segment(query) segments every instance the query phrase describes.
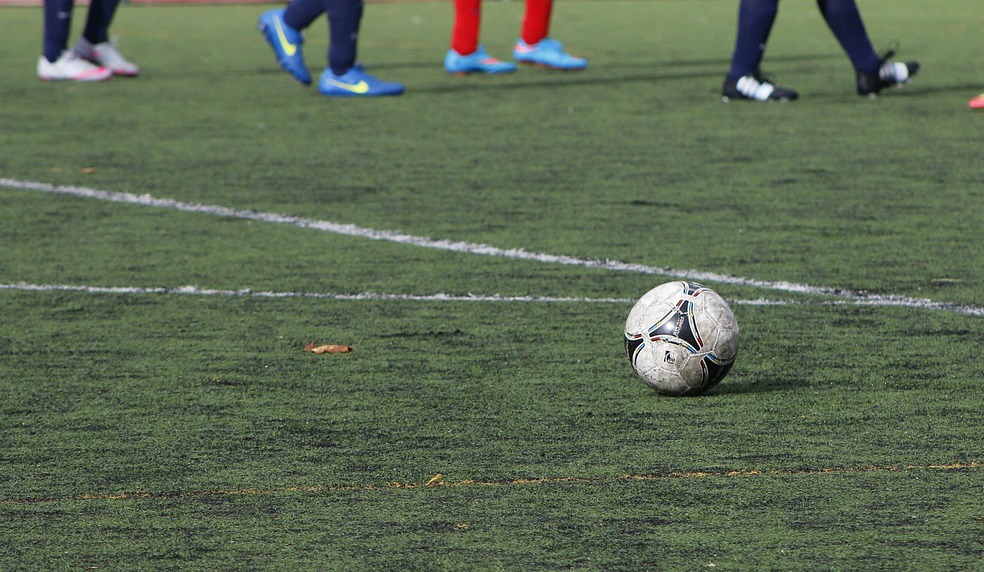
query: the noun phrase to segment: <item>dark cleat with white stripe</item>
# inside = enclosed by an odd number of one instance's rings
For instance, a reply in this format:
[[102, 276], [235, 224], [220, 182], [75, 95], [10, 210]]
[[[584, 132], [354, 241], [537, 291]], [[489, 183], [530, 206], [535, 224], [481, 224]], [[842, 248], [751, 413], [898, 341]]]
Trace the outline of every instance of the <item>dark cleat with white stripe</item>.
[[732, 100], [767, 101], [791, 101], [798, 98], [798, 93], [794, 90], [778, 86], [765, 77], [757, 70], [736, 80], [726, 78], [722, 91], [722, 101], [727, 102]]
[[894, 50], [890, 50], [882, 57], [878, 70], [870, 73], [857, 72], [857, 91], [859, 95], [870, 97], [876, 97], [881, 90], [888, 87], [900, 87], [909, 82], [918, 72], [920, 67], [919, 63], [914, 61], [902, 62], [895, 62], [890, 59], [895, 54]]

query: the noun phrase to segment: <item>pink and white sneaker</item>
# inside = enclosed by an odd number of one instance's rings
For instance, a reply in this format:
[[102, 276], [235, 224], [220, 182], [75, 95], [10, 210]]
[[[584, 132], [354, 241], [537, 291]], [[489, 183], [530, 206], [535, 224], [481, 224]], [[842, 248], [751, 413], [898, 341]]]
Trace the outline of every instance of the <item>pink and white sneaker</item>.
[[984, 93], [976, 96], [969, 101], [969, 107], [973, 109], [984, 109]]
[[114, 44], [108, 41], [96, 44], [91, 43], [83, 37], [76, 42], [73, 50], [76, 55], [96, 65], [109, 69], [113, 75], [128, 77], [136, 77], [139, 73], [139, 66], [125, 59]]
[[37, 72], [39, 79], [46, 81], [66, 80], [75, 81], [101, 81], [109, 79], [113, 73], [107, 68], [98, 66], [78, 57], [73, 51], [65, 50], [56, 62], [49, 62], [43, 55], [38, 59]]

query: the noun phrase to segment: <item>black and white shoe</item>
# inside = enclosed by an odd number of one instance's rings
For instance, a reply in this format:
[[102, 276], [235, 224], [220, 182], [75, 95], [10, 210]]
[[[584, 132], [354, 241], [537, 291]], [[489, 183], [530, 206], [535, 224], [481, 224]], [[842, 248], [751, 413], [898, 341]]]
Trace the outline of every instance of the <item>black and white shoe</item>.
[[884, 88], [893, 86], [900, 87], [910, 81], [918, 72], [920, 67], [919, 63], [914, 61], [904, 62], [893, 62], [890, 58], [895, 55], [895, 50], [889, 50], [882, 58], [879, 68], [876, 72], [866, 73], [857, 72], [857, 91], [859, 95], [871, 97], [875, 97]]
[[765, 101], [791, 101], [798, 98], [798, 93], [794, 90], [777, 86], [757, 70], [736, 80], [726, 78], [722, 91], [722, 101], [727, 102], [733, 99], [740, 100]]

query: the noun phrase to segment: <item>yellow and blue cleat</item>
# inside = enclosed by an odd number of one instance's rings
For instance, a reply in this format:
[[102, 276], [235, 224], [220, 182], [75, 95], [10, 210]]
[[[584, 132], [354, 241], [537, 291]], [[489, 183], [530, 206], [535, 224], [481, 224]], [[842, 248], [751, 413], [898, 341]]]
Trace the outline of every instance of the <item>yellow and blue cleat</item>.
[[273, 50], [280, 67], [304, 85], [311, 84], [312, 78], [305, 64], [301, 47], [303, 43], [303, 37], [299, 31], [287, 25], [283, 18], [285, 9], [275, 9], [266, 12], [261, 15], [258, 22], [258, 28]]
[[358, 64], [341, 75], [334, 74], [330, 67], [326, 68], [320, 77], [319, 90], [324, 96], [351, 97], [368, 97], [401, 95], [404, 91], [404, 87], [401, 83], [383, 81], [365, 72], [361, 65]]
[[562, 71], [574, 71], [581, 70], [587, 67], [587, 59], [573, 56], [565, 52], [562, 45], [559, 41], [549, 38], [545, 38], [531, 45], [520, 39], [514, 47], [513, 55], [517, 62], [526, 65], [534, 65]]
[[513, 63], [499, 60], [489, 55], [481, 45], [475, 52], [467, 55], [461, 55], [453, 49], [449, 50], [444, 61], [445, 68], [448, 73], [459, 75], [466, 75], [472, 73], [497, 74], [514, 72], [517, 66]]

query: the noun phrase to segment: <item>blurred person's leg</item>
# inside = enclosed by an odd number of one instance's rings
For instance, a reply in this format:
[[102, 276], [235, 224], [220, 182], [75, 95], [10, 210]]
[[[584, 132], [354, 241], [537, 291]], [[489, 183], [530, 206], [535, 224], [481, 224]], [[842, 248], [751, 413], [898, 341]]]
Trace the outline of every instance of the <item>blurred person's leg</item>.
[[88, 12], [85, 28], [81, 37], [76, 43], [73, 50], [78, 56], [87, 60], [96, 65], [107, 68], [115, 75], [134, 77], [140, 72], [138, 66], [124, 58], [109, 37], [109, 29], [119, 4], [121, 0], [92, 0]]
[[778, 11], [778, 0], [740, 0], [736, 40], [730, 68], [728, 78], [736, 81], [744, 76], [757, 73]]
[[327, 57], [329, 66], [334, 74], [342, 75], [354, 66], [357, 58], [357, 41], [363, 13], [363, 0], [323, 0], [323, 9], [327, 13], [330, 37]]
[[451, 49], [461, 56], [466, 56], [477, 51], [480, 34], [481, 18], [481, 0], [454, 0], [454, 22], [452, 30]]
[[74, 0], [45, 0], [43, 8], [44, 16], [43, 47], [43, 55], [50, 62], [54, 62], [59, 59], [67, 47], [71, 24], [74, 4]]
[[120, 0], [91, 0], [83, 33], [83, 37], [92, 44], [101, 44], [109, 41], [109, 28], [118, 7]]
[[876, 72], [880, 65], [880, 59], [872, 46], [859, 12], [854, 0], [818, 0], [817, 4], [828, 26], [848, 56], [857, 72], [866, 73]]
[[363, 13], [363, 0], [324, 0], [324, 8], [327, 13], [330, 37], [327, 57], [329, 65], [322, 74], [319, 81], [319, 90], [323, 95], [338, 97], [367, 97], [401, 95], [405, 89], [402, 84], [380, 80], [366, 72], [362, 66], [357, 63], [357, 50], [358, 34]]
[[856, 72], [856, 80], [857, 90], [860, 95], [875, 95], [886, 87], [906, 83], [918, 72], [919, 66], [918, 62], [895, 62], [889, 61], [894, 52], [880, 58], [873, 48], [856, 4], [855, 0], [817, 0], [818, 6], [827, 24], [848, 56]]
[[526, 0], [525, 7], [525, 13], [521, 31], [521, 38], [526, 44], [531, 45], [536, 44], [549, 35], [549, 30], [552, 12], [553, 0]]

